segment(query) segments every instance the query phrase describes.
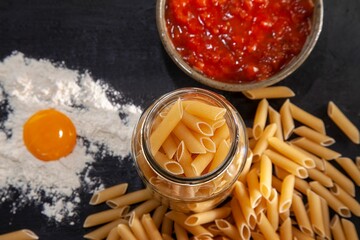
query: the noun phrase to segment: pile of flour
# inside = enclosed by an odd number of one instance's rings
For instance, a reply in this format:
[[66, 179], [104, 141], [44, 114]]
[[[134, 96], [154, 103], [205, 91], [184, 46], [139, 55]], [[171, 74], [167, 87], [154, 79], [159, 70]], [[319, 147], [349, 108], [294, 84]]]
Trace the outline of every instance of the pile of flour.
[[[60, 222], [67, 218], [73, 217], [75, 209], [81, 201], [77, 190], [81, 187], [83, 180], [88, 188], [102, 187], [101, 180], [91, 178], [88, 174], [91, 169], [91, 163], [96, 161], [95, 156], [110, 155], [116, 157], [120, 160], [129, 155], [132, 131], [141, 113], [141, 109], [130, 103], [119, 103], [125, 101], [119, 93], [103, 82], [93, 80], [90, 74], [67, 69], [62, 65], [56, 65], [47, 60], [38, 60], [27, 58], [21, 53], [15, 52], [0, 63], [0, 126], [0, 202], [12, 201], [12, 211], [14, 215], [18, 209], [33, 204], [42, 206], [42, 213], [55, 221]], [[38, 111], [53, 108], [67, 115], [73, 122], [77, 131], [77, 145], [72, 153], [58, 161], [44, 162], [37, 159], [30, 154], [23, 143], [22, 135], [23, 125], [29, 117]]]

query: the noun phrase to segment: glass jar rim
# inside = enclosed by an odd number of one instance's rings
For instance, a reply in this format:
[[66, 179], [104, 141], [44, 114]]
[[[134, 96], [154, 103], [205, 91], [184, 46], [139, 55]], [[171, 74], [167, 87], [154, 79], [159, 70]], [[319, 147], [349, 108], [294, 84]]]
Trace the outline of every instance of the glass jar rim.
[[[244, 137], [244, 143], [240, 143], [245, 146], [245, 157], [247, 154], [247, 137], [245, 129], [245, 125], [240, 115], [238, 115], [242, 129], [235, 123], [237, 121], [231, 121], [234, 117], [234, 110], [237, 114], [237, 110], [221, 95], [211, 91], [199, 88], [191, 87], [178, 89], [163, 95], [154, 102], [143, 122], [143, 126], [141, 129], [141, 145], [144, 146], [143, 153], [148, 160], [148, 162], [152, 170], [160, 176], [165, 179], [181, 185], [194, 185], [206, 183], [211, 181], [218, 176], [222, 175], [227, 169], [232, 162], [230, 157], [236, 154], [239, 142], [241, 141], [241, 137], [238, 133], [239, 129], [241, 131]], [[229, 128], [231, 142], [229, 151], [224, 161], [217, 168], [210, 172], [196, 177], [185, 177], [174, 175], [167, 171], [156, 162], [151, 152], [149, 142], [152, 124], [159, 111], [163, 109], [170, 104], [174, 103], [177, 99], [188, 95], [192, 97], [188, 99], [194, 99], [193, 93], [199, 96], [204, 96], [217, 104], [218, 106], [226, 109], [225, 118]]]

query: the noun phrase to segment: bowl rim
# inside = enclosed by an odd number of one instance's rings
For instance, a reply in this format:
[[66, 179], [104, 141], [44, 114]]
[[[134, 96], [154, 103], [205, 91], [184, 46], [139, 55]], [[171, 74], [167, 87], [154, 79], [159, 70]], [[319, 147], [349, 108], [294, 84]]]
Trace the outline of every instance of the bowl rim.
[[314, 9], [312, 19], [312, 29], [300, 53], [289, 62], [285, 67], [275, 74], [264, 80], [245, 83], [231, 83], [218, 81], [207, 77], [194, 69], [187, 63], [183, 59], [181, 55], [176, 50], [168, 33], [165, 20], [166, 0], [157, 0], [156, 5], [156, 24], [161, 41], [167, 53], [176, 65], [189, 76], [195, 80], [203, 84], [219, 90], [234, 92], [238, 92], [270, 86], [283, 80], [291, 74], [301, 66], [309, 56], [318, 41], [323, 26], [324, 8], [323, 0], [314, 0]]

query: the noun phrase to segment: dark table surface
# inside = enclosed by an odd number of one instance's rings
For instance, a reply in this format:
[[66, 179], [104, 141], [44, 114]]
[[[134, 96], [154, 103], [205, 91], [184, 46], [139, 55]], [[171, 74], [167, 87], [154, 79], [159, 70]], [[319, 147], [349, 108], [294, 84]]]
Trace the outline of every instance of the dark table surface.
[[[56, 62], [64, 61], [66, 66], [72, 69], [89, 70], [95, 79], [103, 79], [138, 105], [145, 107], [161, 95], [178, 88], [191, 86], [208, 88], [192, 80], [175, 66], [162, 47], [155, 24], [155, 0], [109, 0], [105, 1], [95, 0], [82, 1], [76, 0], [57, 1], [53, 0], [0, 0], [0, 60], [17, 50], [24, 53], [27, 57], [51, 59]], [[360, 0], [348, 0], [346, 1], [325, 1], [325, 13], [323, 30], [317, 45], [307, 61], [293, 74], [280, 84], [291, 87], [296, 92], [296, 97], [291, 99], [294, 103], [325, 120], [328, 133], [338, 141], [332, 148], [341, 152], [348, 157], [354, 158], [360, 155], [360, 146], [352, 143], [331, 123], [326, 114], [327, 102], [332, 99], [359, 128], [360, 126]], [[78, 219], [73, 227], [66, 223], [60, 224], [51, 223], [34, 207], [25, 208], [14, 215], [9, 212], [9, 203], [0, 203], [0, 234], [17, 229], [28, 228], [36, 232], [41, 239], [64, 240], [81, 239], [87, 231], [82, 228], [83, 221], [87, 215], [102, 209], [88, 206], [90, 194], [83, 193]], [[124, 171], [105, 166], [99, 175], [108, 186], [124, 181], [131, 181], [130, 190], [141, 188], [141, 182], [130, 162], [127, 174], [121, 175]], [[230, 100], [244, 117], [246, 123], [250, 124], [258, 102], [246, 99], [241, 93], [219, 92]], [[276, 107], [281, 105], [284, 100], [271, 100], [270, 104]], [[360, 226], [360, 218], [353, 217], [356, 227]], [[357, 187], [357, 199], [360, 194], [359, 187]]]

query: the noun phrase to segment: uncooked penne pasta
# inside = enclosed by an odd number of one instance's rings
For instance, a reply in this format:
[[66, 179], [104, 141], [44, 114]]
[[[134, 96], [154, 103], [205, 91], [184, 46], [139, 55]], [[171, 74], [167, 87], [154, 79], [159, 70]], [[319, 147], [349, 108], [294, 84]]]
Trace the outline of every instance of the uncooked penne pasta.
[[277, 128], [276, 124], [269, 124], [269, 125], [265, 127], [265, 128], [255, 145], [253, 149], [253, 161], [255, 162], [259, 161], [262, 154], [267, 148], [268, 146], [268, 140], [271, 136], [272, 138], [276, 132]]
[[259, 103], [255, 114], [253, 125], [253, 135], [255, 139], [259, 139], [264, 129], [266, 123], [268, 112], [269, 103], [268, 102], [266, 99], [262, 99]]
[[257, 219], [257, 225], [260, 231], [264, 235], [266, 239], [271, 240], [278, 240], [280, 239], [278, 235], [273, 227], [269, 221], [264, 214], [265, 213], [260, 212], [260, 214]]
[[172, 131], [177, 138], [181, 141], [184, 141], [184, 143], [186, 147], [189, 151], [191, 153], [197, 154], [201, 154], [206, 153], [206, 149], [205, 148], [200, 142], [197, 138], [195, 138], [191, 131], [181, 122], [179, 122]]
[[189, 226], [185, 224], [185, 222], [188, 216], [186, 214], [172, 210], [172, 211], [167, 212], [165, 215], [183, 228], [195, 236], [208, 236], [213, 237], [213, 234], [206, 229], [202, 226], [198, 225], [199, 226]]
[[189, 113], [194, 115], [198, 117], [213, 120], [218, 120], [222, 118], [223, 118], [226, 113], [226, 109], [212, 105], [199, 101], [186, 101], [187, 103], [186, 102], [185, 110]]
[[335, 143], [335, 140], [332, 138], [319, 132], [305, 126], [301, 126], [299, 127], [294, 129], [293, 133], [297, 134], [298, 136], [306, 138], [310, 140], [323, 146], [329, 146]]
[[213, 171], [214, 170], [218, 167], [219, 167], [226, 157], [229, 151], [230, 147], [227, 141], [225, 139], [221, 141], [215, 153], [213, 160], [212, 160], [209, 168], [209, 172]]
[[156, 199], [150, 199], [142, 203], [132, 210], [129, 214], [132, 214], [132, 212], [135, 212], [137, 216], [142, 216], [144, 214], [148, 213], [152, 211], [159, 206], [160, 206], [161, 203]]
[[251, 232], [251, 236], [253, 240], [266, 240], [266, 239], [263, 234], [262, 234], [258, 232]]
[[292, 209], [294, 213], [297, 223], [301, 231], [302, 232], [309, 236], [314, 236], [314, 233], [311, 225], [310, 220], [306, 211], [305, 205], [300, 197], [296, 195], [293, 195]]
[[231, 208], [227, 207], [220, 207], [211, 210], [199, 213], [191, 214], [193, 215], [188, 216], [185, 222], [186, 225], [191, 226], [201, 225], [207, 223], [213, 222], [216, 219], [220, 219], [225, 218], [229, 216], [231, 212]]
[[330, 227], [332, 234], [334, 240], [346, 240], [345, 234], [340, 219], [338, 215], [336, 215], [331, 219], [330, 226]]
[[205, 136], [211, 136], [214, 134], [213, 129], [208, 123], [202, 120], [195, 116], [190, 114], [186, 111], [184, 111], [181, 122], [182, 121], [189, 129]]
[[326, 161], [324, 161], [325, 168], [324, 173], [332, 179], [334, 183], [337, 183], [338, 185], [352, 196], [355, 197], [356, 190], [355, 188], [355, 184], [346, 176], [342, 173], [330, 163]]
[[169, 207], [165, 205], [161, 205], [159, 206], [155, 209], [153, 214], [152, 217], [155, 224], [157, 228], [159, 228], [162, 222], [163, 217], [164, 218], [166, 211], [167, 213], [168, 208]]
[[187, 231], [177, 223], [175, 221], [174, 226], [174, 230], [176, 238], [176, 239], [180, 239], [187, 240], [189, 239]]
[[235, 198], [231, 198], [233, 199], [230, 202], [230, 204], [232, 216], [234, 220], [238, 231], [240, 235], [241, 239], [249, 239], [251, 233], [249, 227], [246, 223], [246, 221], [242, 213], [240, 206], [238, 202]]
[[282, 155], [275, 152], [272, 150], [268, 149], [263, 153], [266, 155], [270, 158], [273, 164], [281, 168], [298, 177], [303, 179], [308, 177], [308, 173], [306, 169], [298, 164], [283, 156]]
[[193, 172], [194, 172], [196, 176], [200, 176], [205, 169], [210, 163], [212, 160], [214, 156], [214, 153], [208, 152], [204, 154], [201, 154], [197, 155], [193, 161], [192, 160], [191, 167], [193, 168]]
[[303, 123], [304, 125], [308, 126], [313, 129], [323, 134], [326, 134], [325, 127], [323, 120], [311, 114], [292, 103], [289, 102], [289, 105], [292, 117], [299, 122]]
[[249, 191], [249, 195], [251, 206], [254, 208], [259, 204], [262, 198], [262, 195], [260, 191], [258, 175], [257, 172], [258, 172], [256, 168], [251, 169], [247, 175], [247, 183]]
[[0, 240], [28, 240], [39, 239], [39, 238], [35, 233], [30, 230], [26, 229], [22, 229], [20, 230], [11, 232], [3, 234], [0, 235]]
[[169, 218], [165, 216], [164, 217], [162, 221], [161, 228], [161, 234], [165, 234], [171, 236], [172, 232], [173, 232], [173, 228], [174, 222]]
[[184, 171], [184, 175], [187, 177], [194, 177], [196, 176], [196, 172], [195, 174], [194, 170], [191, 165], [192, 161], [192, 158], [190, 153], [187, 149], [183, 141], [182, 140], [178, 146], [176, 153], [176, 159], [180, 164], [182, 167]]
[[316, 166], [314, 161], [306, 155], [294, 148], [290, 145], [282, 141], [275, 137], [270, 137], [268, 140], [269, 145], [280, 153], [298, 164], [307, 168], [313, 168]]
[[360, 171], [357, 167], [353, 160], [349, 158], [341, 157], [342, 158], [337, 158], [336, 161], [345, 171], [352, 179], [359, 187], [360, 185]]
[[267, 199], [269, 198], [271, 194], [272, 178], [272, 164], [270, 158], [266, 155], [262, 155], [260, 162], [260, 177], [259, 186], [261, 194]]
[[106, 203], [109, 207], [114, 208], [118, 208], [122, 206], [125, 206], [141, 202], [145, 201], [151, 198], [152, 196], [152, 194], [150, 190], [146, 189], [143, 189], [129, 193], [126, 194], [117, 198], [106, 201]]
[[117, 226], [117, 231], [118, 233], [121, 238], [122, 239], [133, 240], [137, 240], [137, 239], [129, 227], [129, 226], [123, 223], [122, 223], [118, 225]]
[[250, 200], [249, 197], [248, 192], [243, 183], [239, 181], [238, 180], [235, 184], [233, 192], [235, 197], [238, 201], [247, 224], [249, 225], [252, 230], [255, 226], [256, 222], [256, 216], [254, 210], [251, 206]]
[[307, 196], [309, 208], [310, 218], [313, 230], [316, 234], [323, 238], [325, 237], [325, 229], [323, 216], [322, 212], [321, 199], [319, 195], [310, 190], [308, 190]]
[[272, 188], [270, 196], [267, 200], [266, 203], [266, 216], [271, 224], [275, 230], [276, 232], [279, 226], [279, 203], [278, 194], [276, 190]]
[[105, 223], [110, 222], [116, 219], [120, 218], [126, 214], [127, 214], [130, 208], [129, 206], [123, 206], [121, 207], [116, 209], [112, 209], [103, 211], [89, 215], [85, 220], [83, 226], [85, 228], [91, 227]]
[[116, 220], [115, 220], [104, 225], [90, 232], [83, 236], [86, 239], [94, 240], [106, 238], [112, 229], [120, 224], [128, 225], [126, 224], [128, 224], [127, 220], [121, 218]]
[[231, 239], [234, 240], [241, 240], [240, 235], [235, 226], [234, 226], [226, 220], [224, 219], [216, 219], [215, 222], [216, 226], [227, 236]]
[[164, 154], [162, 152], [158, 151], [154, 156], [155, 161], [164, 169], [170, 173], [174, 175], [180, 175], [184, 173], [184, 170], [180, 163], [177, 162], [177, 161], [170, 159]]
[[123, 183], [116, 185], [102, 190], [94, 193], [90, 200], [90, 204], [92, 205], [96, 205], [102, 203], [106, 201], [120, 196], [126, 193], [128, 185], [127, 183]]
[[129, 226], [132, 232], [137, 239], [141, 239], [146, 240], [151, 239], [150, 237], [149, 239], [144, 228], [137, 214], [133, 211], [130, 215], [129, 222]]
[[324, 222], [325, 236], [324, 238], [327, 240], [331, 240], [330, 220], [330, 215], [329, 208], [327, 202], [324, 198], [321, 198], [321, 204], [323, 219]]
[[356, 228], [353, 222], [350, 221], [344, 218], [341, 218], [342, 228], [343, 226], [344, 232], [346, 239], [357, 240], [359, 240], [359, 236], [358, 236]]
[[294, 239], [301, 240], [314, 240], [315, 238], [309, 236], [299, 230], [293, 226], [292, 229], [292, 231]]
[[360, 144], [360, 135], [359, 130], [349, 119], [334, 103], [334, 102], [330, 101], [328, 105], [328, 110], [327, 112], [329, 117], [351, 141], [357, 144]]
[[275, 110], [271, 107], [269, 106], [268, 112], [269, 116], [269, 123], [272, 124], [276, 124], [277, 128], [275, 133], [275, 137], [276, 137], [281, 140], [284, 140], [283, 134], [282, 130], [283, 130], [280, 113]]
[[162, 148], [168, 158], [171, 159], [173, 158], [175, 153], [176, 153], [177, 147], [178, 145], [174, 139], [174, 137], [170, 134], [167, 138], [162, 145]]
[[[149, 213], [145, 213], [147, 214], [143, 214], [141, 218], [141, 223], [149, 239], [162, 240], [162, 237], [159, 231], [156, 227], [155, 224], [152, 219]], [[124, 239], [126, 239], [125, 237]]]
[[117, 227], [114, 227], [109, 233], [107, 237], [106, 236], [106, 240], [121, 240], [121, 238], [117, 231]]
[[305, 150], [300, 147], [298, 147], [298, 146], [291, 143], [291, 142], [287, 142], [294, 148], [295, 148], [303, 153], [312, 159], [315, 163], [317, 169], [324, 172], [325, 168], [323, 160], [311, 153]]
[[291, 206], [293, 193], [294, 193], [295, 177], [294, 175], [289, 175], [284, 178], [281, 189], [281, 193], [279, 201], [279, 213], [282, 213], [288, 210]]
[[291, 143], [292, 143], [301, 148], [322, 158], [326, 160], [330, 160], [335, 159], [341, 156], [341, 154], [331, 149], [320, 145], [305, 138], [301, 138], [303, 137], [292, 140]]
[[227, 124], [225, 124], [219, 128], [214, 132], [214, 136], [211, 138], [215, 144], [216, 146], [220, 146], [219, 145], [223, 139], [227, 139], [230, 135], [229, 129]]
[[295, 93], [289, 88], [285, 86], [272, 86], [270, 87], [253, 89], [241, 92], [246, 96], [246, 97], [252, 100], [267, 98], [265, 99], [282, 98], [287, 98], [295, 96]]
[[291, 220], [292, 219], [288, 218], [281, 224], [280, 228], [279, 233], [280, 231], [280, 240], [284, 240], [293, 239], [292, 231], [292, 227]]
[[293, 130], [295, 127], [294, 121], [291, 114], [290, 107], [290, 101], [288, 100], [286, 100], [280, 109], [280, 114], [283, 134], [283, 138], [286, 140], [289, 138], [293, 131]]
[[150, 138], [150, 144], [151, 152], [154, 156], [155, 155], [162, 145], [166, 139], [181, 120], [183, 113], [182, 101], [179, 98], [171, 107], [169, 111], [159, 124], [157, 128], [151, 133]]
[[205, 148], [206, 152], [210, 152], [215, 153], [216, 151], [216, 145], [213, 141], [209, 136], [205, 136], [201, 134], [194, 132], [192, 132], [195, 138], [198, 139], [198, 140], [203, 147]]
[[322, 172], [316, 169], [308, 169], [309, 178], [310, 178], [315, 181], [317, 181], [324, 186], [330, 188], [328, 187], [332, 187], [334, 184], [332, 180], [329, 176], [326, 175]]
[[352, 213], [357, 216], [360, 217], [360, 203], [353, 197], [336, 184], [331, 188], [330, 189], [331, 193], [338, 199], [348, 208], [349, 208]]
[[309, 183], [311, 187], [311, 191], [312, 190], [320, 196], [324, 198], [327, 202], [330, 208], [331, 208], [341, 216], [346, 217], [350, 217], [351, 215], [351, 213], [348, 207], [347, 207], [337, 198], [328, 190], [319, 183], [315, 181]]

